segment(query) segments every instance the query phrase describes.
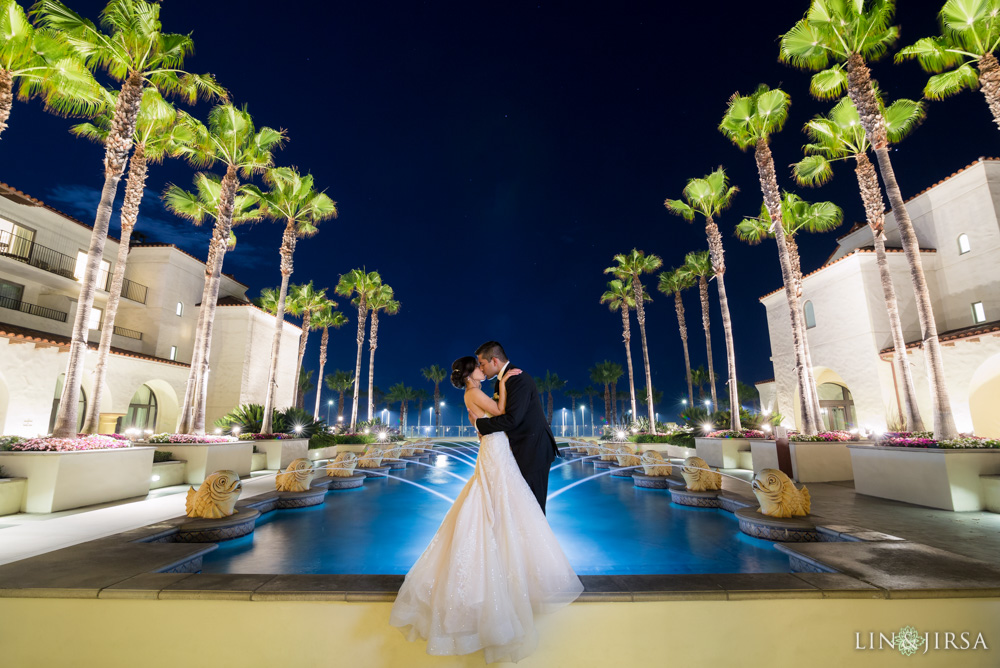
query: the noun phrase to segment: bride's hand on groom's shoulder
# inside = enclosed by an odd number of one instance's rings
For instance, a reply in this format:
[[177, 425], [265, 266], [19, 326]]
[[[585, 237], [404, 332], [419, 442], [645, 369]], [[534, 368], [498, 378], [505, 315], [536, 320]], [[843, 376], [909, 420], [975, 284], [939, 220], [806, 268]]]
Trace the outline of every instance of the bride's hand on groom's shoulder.
[[502, 382], [514, 376], [520, 375], [523, 371], [520, 369], [510, 369], [503, 377]]

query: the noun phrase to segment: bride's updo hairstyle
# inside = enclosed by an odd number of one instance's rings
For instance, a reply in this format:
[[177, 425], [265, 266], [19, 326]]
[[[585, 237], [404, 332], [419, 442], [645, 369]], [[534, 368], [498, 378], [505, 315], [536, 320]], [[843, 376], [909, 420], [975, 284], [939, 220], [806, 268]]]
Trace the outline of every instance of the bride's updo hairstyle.
[[454, 362], [452, 366], [451, 382], [457, 389], [465, 389], [466, 385], [466, 380], [474, 371], [478, 365], [478, 361], [476, 357], [472, 356], [466, 356], [458, 359]]

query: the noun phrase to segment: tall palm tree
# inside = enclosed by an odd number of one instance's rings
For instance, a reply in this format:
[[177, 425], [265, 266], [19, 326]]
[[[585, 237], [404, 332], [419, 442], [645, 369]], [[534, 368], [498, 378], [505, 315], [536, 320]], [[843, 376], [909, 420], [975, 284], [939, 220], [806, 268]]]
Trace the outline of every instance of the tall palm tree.
[[[729, 207], [734, 196], [738, 192], [738, 188], [729, 184], [728, 178], [723, 168], [719, 168], [703, 178], [690, 179], [683, 190], [683, 200], [666, 200], [664, 204], [668, 211], [679, 215], [689, 222], [693, 220], [696, 213], [704, 217], [712, 268], [718, 289], [725, 338], [727, 357], [727, 384], [731, 406], [739, 403], [736, 391], [737, 378], [736, 373], [734, 338], [724, 278], [725, 272], [724, 250], [721, 235], [714, 218]], [[739, 411], [731, 411], [730, 429], [738, 431], [741, 429]]]
[[194, 48], [189, 36], [162, 33], [159, 18], [160, 5], [139, 0], [111, 0], [100, 15], [104, 32], [57, 0], [40, 0], [32, 10], [39, 26], [57, 32], [89, 68], [103, 68], [114, 80], [124, 82], [115, 102], [112, 126], [105, 143], [104, 184], [92, 231], [77, 304], [64, 384], [53, 433], [57, 437], [71, 437], [76, 434], [78, 398], [81, 384], [84, 356], [88, 348], [87, 333], [114, 200], [130, 152], [144, 87], [154, 87], [163, 93], [181, 95], [192, 103], [207, 95], [225, 95], [211, 76], [187, 74], [181, 70], [185, 58]]
[[934, 73], [924, 88], [924, 97], [933, 100], [941, 100], [967, 89], [981, 89], [996, 124], [1000, 127], [1000, 64], [994, 54], [1000, 44], [1000, 8], [995, 0], [947, 0], [939, 13], [942, 32], [940, 36], [920, 39], [914, 44], [900, 50], [895, 57], [896, 62], [915, 58], [926, 72]]
[[365, 327], [368, 315], [368, 300], [374, 291], [381, 282], [381, 278], [377, 272], [368, 272], [363, 269], [354, 269], [345, 274], [341, 275], [335, 290], [336, 294], [347, 297], [353, 296], [358, 316], [357, 339], [357, 351], [354, 384], [354, 391], [350, 429], [354, 431], [357, 421], [359, 390], [359, 383], [363, 345], [365, 338]]
[[[312, 280], [306, 284], [291, 286], [285, 307], [289, 314], [302, 318], [302, 333], [299, 340], [298, 360], [296, 368], [301, 369], [305, 354], [309, 333], [316, 328], [313, 324], [313, 318], [327, 309], [335, 308], [337, 304], [326, 297], [326, 289], [315, 290]], [[297, 391], [293, 403], [298, 406], [301, 402]], [[280, 292], [279, 294], [279, 307], [280, 305]], [[298, 377], [296, 376], [296, 388]]]
[[[601, 393], [596, 388], [590, 385], [586, 385], [582, 390], [583, 394], [587, 396], [589, 404], [591, 423], [592, 430], [595, 424], [594, 419], [594, 397], [599, 395]], [[583, 425], [585, 428], [585, 419]], [[591, 373], [591, 381], [593, 379]]]
[[338, 406], [338, 418], [343, 416], [345, 393], [353, 387], [355, 383], [355, 377], [352, 372], [345, 370], [337, 370], [332, 374], [325, 376], [325, 382], [328, 388], [339, 393]]
[[400, 423], [401, 431], [405, 431], [407, 425], [408, 407], [408, 403], [417, 399], [417, 394], [414, 388], [406, 386], [401, 382], [390, 387], [387, 399], [391, 402], [395, 402], [400, 403]]
[[[611, 273], [620, 279], [631, 278], [633, 290], [635, 295], [635, 305], [642, 343], [646, 382], [646, 386], [652, 386], [651, 373], [645, 325], [645, 316], [644, 301], [648, 300], [642, 286], [641, 275], [645, 273], [654, 273], [662, 264], [662, 260], [657, 256], [652, 254], [647, 256], [644, 252], [633, 249], [630, 253], [616, 255], [613, 260], [617, 265], [605, 269], [605, 273]], [[656, 434], [654, 408], [650, 397], [647, 403], [649, 421], [652, 426], [651, 433]], [[634, 396], [634, 389], [630, 387], [630, 394]], [[633, 419], [637, 418], [637, 414], [633, 411], [632, 415]]]
[[[82, 429], [83, 433], [96, 433], [99, 423], [101, 401], [108, 360], [130, 247], [131, 236], [137, 221], [139, 209], [145, 188], [149, 163], [159, 163], [184, 140], [183, 133], [177, 131], [177, 111], [153, 88], [147, 88], [143, 92], [133, 140], [134, 148], [128, 167], [124, 200], [121, 209], [121, 230], [118, 253], [111, 280], [95, 365], [95, 375], [91, 399]], [[73, 134], [101, 144], [106, 142], [112, 126], [115, 94], [109, 93], [107, 104], [93, 122], [75, 125], [70, 129]]]
[[[315, 235], [318, 231], [318, 223], [337, 216], [336, 203], [324, 193], [315, 191], [312, 175], [303, 176], [293, 167], [276, 167], [265, 171], [263, 179], [270, 189], [266, 192], [251, 185], [253, 192], [259, 197], [264, 215], [272, 220], [285, 222], [285, 227], [280, 248], [280, 271], [282, 278], [277, 300], [275, 330], [273, 337], [267, 391], [265, 396], [263, 432], [269, 434], [275, 398], [277, 370], [285, 307], [290, 277], [293, 272], [293, 256], [298, 240]], [[317, 391], [315, 414], [318, 420], [319, 400], [321, 392]], [[299, 348], [302, 353], [306, 331]], [[318, 375], [322, 378], [322, 367]]]
[[619, 413], [616, 412], [617, 408], [617, 382], [625, 372], [619, 364], [605, 361], [605, 373], [610, 391], [610, 395], [612, 419], [612, 423], [617, 423], [620, 417]]
[[[294, 406], [300, 410], [304, 410], [304, 395], [313, 390], [316, 386], [311, 380], [315, 370], [307, 370], [300, 366], [296, 379], [297, 388]], [[267, 433], [262, 430], [262, 433]]]
[[[761, 85], [752, 94], [745, 96], [736, 93], [729, 100], [727, 110], [719, 127], [720, 132], [742, 150], [754, 148], [762, 194], [772, 220], [782, 221], [780, 192], [777, 183], [773, 159], [769, 145], [770, 136], [781, 130], [787, 117], [790, 98], [784, 91]], [[775, 232], [785, 293], [791, 320], [797, 382], [803, 409], [801, 430], [807, 434], [814, 434], [818, 431], [819, 415], [814, 412], [811, 400], [811, 392], [801, 334], [800, 312], [796, 305], [794, 290], [794, 277], [785, 236], [781, 225], [775, 225]]]
[[42, 98], [48, 110], [61, 115], [89, 115], [97, 111], [103, 103], [100, 86], [96, 83], [90, 70], [77, 55], [74, 49], [51, 30], [34, 28], [23, 9], [15, 0], [0, 0], [0, 134], [7, 127], [15, 92], [22, 101], [37, 96]]
[[577, 401], [584, 396], [584, 392], [576, 389], [570, 389], [562, 391], [564, 396], [570, 399], [571, 403], [571, 408], [573, 415], [573, 420], [574, 434], [578, 434], [577, 425], [577, 419], [576, 415]]
[[[662, 401], [663, 393], [662, 391], [655, 388], [653, 388], [652, 397], [654, 405], [659, 403]], [[642, 387], [638, 392], [639, 400], [646, 403], [648, 396], [648, 391], [646, 387]]]
[[431, 397], [424, 388], [419, 388], [414, 390], [413, 400], [418, 403], [418, 414], [417, 429], [419, 434], [422, 410], [426, 401]]
[[[393, 299], [393, 288], [381, 282], [366, 301], [371, 314], [371, 321], [369, 335], [369, 390], [368, 421], [372, 420], [374, 413], [374, 405], [371, 400], [374, 381], [374, 366], [375, 352], [378, 346], [378, 334], [379, 312], [383, 311], [388, 315], [395, 315], [399, 311], [400, 303]], [[355, 302], [359, 301], [355, 297]]]
[[447, 372], [442, 368], [437, 365], [432, 365], [421, 370], [423, 377], [434, 384], [433, 405], [435, 417], [435, 423], [436, 431], [440, 436], [441, 422], [441, 413], [439, 385], [448, 376]]
[[694, 285], [693, 276], [677, 268], [662, 272], [659, 276], [658, 289], [665, 294], [673, 296], [685, 363], [688, 398], [689, 403], [693, 406], [694, 400], [692, 382], [692, 373], [688, 345], [688, 336], [684, 308], [681, 293]]
[[551, 427], [552, 422], [554, 405], [553, 396], [553, 392], [562, 389], [567, 382], [560, 379], [558, 375], [547, 370], [545, 376], [536, 378], [536, 385], [539, 392], [547, 395], [547, 417], [548, 423]]
[[604, 387], [605, 419], [609, 424], [613, 423], [611, 405], [610, 382], [609, 376], [607, 372], [607, 366], [611, 362], [606, 361], [597, 364], [589, 370], [590, 377], [591, 381]]
[[688, 253], [685, 259], [685, 263], [679, 268], [679, 272], [687, 276], [693, 282], [698, 283], [702, 315], [702, 321], [706, 344], [706, 354], [709, 383], [711, 391], [712, 410], [718, 410], [718, 404], [711, 342], [710, 313], [708, 279], [714, 276], [711, 260], [707, 251]]
[[[623, 341], [625, 345], [632, 413], [636, 415], [636, 406], [634, 394], [634, 377], [630, 346], [630, 320], [629, 311], [636, 308], [635, 295], [631, 278], [619, 279], [617, 278], [607, 283], [608, 290], [601, 295], [600, 303], [607, 303], [611, 312], [620, 311], [623, 325]], [[646, 301], [650, 300], [645, 294]]]
[[[335, 302], [330, 301], [327, 307], [314, 316], [311, 324], [314, 329], [322, 330], [321, 342], [320, 347], [318, 378], [324, 378], [323, 373], [327, 357], [327, 352], [329, 340], [329, 328], [339, 329], [348, 322], [348, 318], [342, 313], [334, 310]], [[322, 383], [317, 383], [314, 411], [314, 419], [318, 420], [321, 400]]]
[[704, 366], [700, 366], [692, 370], [692, 383], [697, 390], [699, 403], [704, 400], [705, 391], [705, 387], [709, 385], [709, 376], [707, 371]]
[[[909, 429], [920, 432], [925, 429], [918, 407], [910, 363], [907, 359], [906, 348], [894, 285], [886, 256], [883, 200], [875, 169], [867, 155], [869, 146], [856, 108], [849, 98], [845, 97], [825, 116], [818, 116], [807, 123], [804, 129], [812, 142], [803, 146], [806, 156], [794, 166], [793, 173], [798, 183], [809, 186], [823, 185], [833, 178], [832, 162], [853, 159], [855, 163], [855, 172], [866, 213], [867, 222], [873, 234], [875, 253], [894, 346], [894, 361], [902, 386], [902, 401], [901, 412]], [[882, 110], [890, 141], [899, 141], [913, 130], [923, 118], [922, 104], [908, 100], [898, 100]]]
[[856, 107], [868, 141], [877, 156], [879, 168], [909, 266], [917, 308], [934, 416], [934, 434], [937, 439], [955, 438], [957, 433], [948, 393], [936, 323], [920, 255], [919, 242], [896, 179], [889, 151], [889, 137], [867, 61], [880, 59], [898, 39], [899, 27], [893, 25], [895, 5], [894, 0], [870, 0], [866, 2], [842, 2], [838, 0], [812, 0], [806, 16], [781, 37], [779, 58], [797, 67], [819, 72], [813, 76], [810, 91], [815, 97], [832, 99], [840, 96], [845, 89]]

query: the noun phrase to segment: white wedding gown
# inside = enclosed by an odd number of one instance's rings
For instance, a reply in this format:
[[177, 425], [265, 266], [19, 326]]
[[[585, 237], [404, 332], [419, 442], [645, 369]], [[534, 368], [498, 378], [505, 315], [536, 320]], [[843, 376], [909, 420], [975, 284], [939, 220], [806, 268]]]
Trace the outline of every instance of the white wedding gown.
[[503, 432], [483, 436], [473, 476], [463, 488], [427, 548], [409, 571], [392, 608], [389, 624], [399, 627], [408, 640], [426, 639], [428, 655], [462, 655], [484, 649], [487, 663], [519, 660], [530, 654], [538, 644], [533, 615], [555, 610], [575, 600], [584, 588], [570, 565], [535, 498], [521, 474], [511, 452], [507, 436]]

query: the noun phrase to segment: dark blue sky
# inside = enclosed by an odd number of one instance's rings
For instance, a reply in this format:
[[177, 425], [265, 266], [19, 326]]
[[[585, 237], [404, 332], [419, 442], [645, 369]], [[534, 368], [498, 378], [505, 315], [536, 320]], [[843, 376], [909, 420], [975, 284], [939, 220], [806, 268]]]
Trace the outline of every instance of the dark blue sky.
[[[340, 274], [360, 265], [380, 271], [403, 305], [398, 315], [381, 319], [375, 383], [384, 389], [396, 382], [431, 389], [418, 370], [435, 362], [445, 367], [486, 339], [501, 340], [513, 360], [535, 376], [552, 369], [578, 389], [589, 382], [587, 368], [606, 358], [624, 364], [620, 317], [598, 303], [613, 254], [635, 248], [662, 256], [666, 267], [679, 265], [688, 251], [705, 249], [703, 227], [669, 215], [661, 202], [679, 196], [687, 178], [703, 175], [722, 164], [742, 191], [719, 221], [725, 239], [739, 378], [749, 383], [772, 376], [765, 313], [757, 298], [781, 286], [774, 242], [747, 248], [731, 235], [741, 216], [759, 212], [760, 196], [753, 155], [738, 152], [716, 129], [730, 95], [763, 83], [784, 88], [793, 97], [789, 123], [772, 144], [781, 186], [792, 189], [787, 166], [799, 158], [803, 123], [831, 105], [808, 99], [808, 75], [777, 63], [777, 37], [805, 12], [808, 2], [756, 3], [732, 2], [681, 10], [664, 3], [325, 3], [278, 13], [270, 3], [225, 1], [165, 3], [161, 14], [166, 30], [192, 33], [197, 49], [186, 69], [213, 72], [260, 124], [285, 128], [291, 140], [276, 161], [309, 171], [338, 203], [341, 215], [297, 247], [294, 281], [334, 287]], [[68, 135], [69, 121], [45, 114], [37, 103], [16, 103], [0, 146], [1, 179], [89, 223], [102, 182], [102, 149]], [[983, 155], [997, 155], [997, 133], [980, 92], [969, 93], [929, 106], [927, 122], [895, 153], [897, 175], [906, 198]], [[666, 392], [659, 411], [671, 413], [685, 390], [682, 358], [672, 300], [655, 291], [646, 315], [654, 386]], [[193, 170], [177, 161], [153, 167], [138, 229], [152, 240], [173, 242], [204, 258], [209, 233], [164, 213], [155, 197], [167, 181], [188, 185]], [[249, 296], [277, 283], [281, 225], [264, 222], [239, 232], [239, 248], [226, 258], [225, 270], [250, 285]], [[835, 238], [864, 217], [851, 168], [841, 166], [832, 185], [803, 193], [803, 197], [833, 200], [845, 209], [845, 225], [836, 232], [800, 241], [805, 272], [818, 267], [832, 251]], [[919, 97], [926, 78], [913, 63], [896, 67], [888, 58], [872, 67], [888, 98]], [[937, 3], [904, 2], [898, 14], [905, 45], [934, 32]], [[340, 300], [352, 323], [333, 335], [327, 370], [354, 368], [356, 314]], [[686, 296], [693, 365], [705, 363], [696, 293]], [[718, 308], [713, 289], [713, 332], [717, 373], [724, 375], [725, 354]], [[103, 3], [79, 0], [71, 5], [95, 21]], [[632, 346], [638, 387], [644, 386], [637, 330]], [[318, 334], [307, 350], [307, 368], [318, 366]], [[455, 407], [458, 396], [448, 388], [445, 395]]]

